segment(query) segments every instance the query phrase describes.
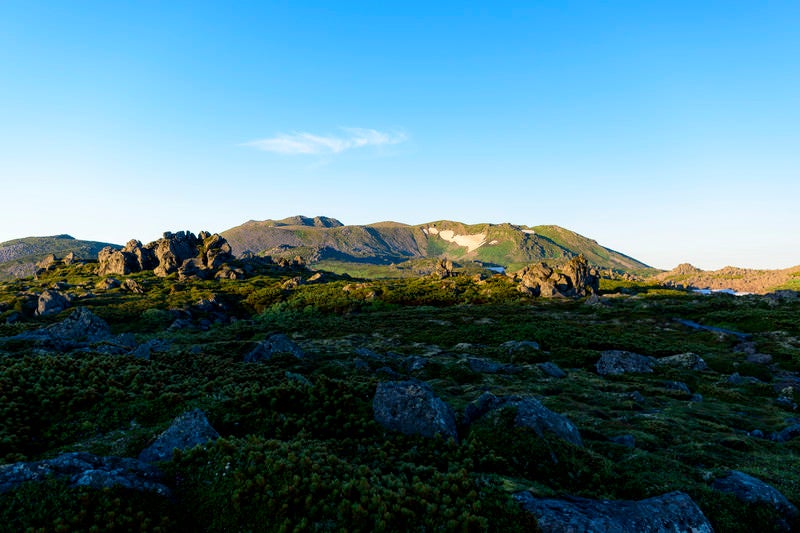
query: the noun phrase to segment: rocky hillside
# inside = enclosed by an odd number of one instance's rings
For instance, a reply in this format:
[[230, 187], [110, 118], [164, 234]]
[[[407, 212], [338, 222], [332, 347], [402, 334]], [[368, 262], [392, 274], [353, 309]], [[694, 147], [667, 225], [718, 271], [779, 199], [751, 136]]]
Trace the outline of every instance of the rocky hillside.
[[458, 261], [476, 261], [507, 267], [518, 267], [534, 261], [564, 262], [574, 256], [583, 255], [590, 263], [599, 267], [627, 271], [645, 269], [648, 265], [602, 246], [595, 241], [557, 226], [520, 226], [507, 223], [467, 225], [463, 223], [443, 220], [414, 226], [395, 222], [382, 222], [366, 225], [344, 225], [337, 220], [324, 217], [309, 218], [299, 216], [281, 220], [251, 221], [220, 233], [230, 244], [236, 256], [246, 251], [275, 256], [299, 255], [311, 263], [331, 259], [349, 261], [385, 263], [425, 257], [445, 257]]
[[0, 280], [31, 276], [36, 272], [36, 264], [51, 253], [61, 258], [72, 252], [77, 259], [95, 259], [99, 251], [107, 246], [120, 247], [107, 243], [79, 240], [69, 235], [58, 235], [45, 237], [30, 237], [12, 240], [0, 243]]
[[786, 269], [778, 270], [762, 270], [739, 268], [730, 266], [714, 271], [704, 271], [689, 264], [681, 264], [672, 270], [655, 275], [652, 280], [668, 286], [686, 288], [720, 290], [729, 289], [737, 292], [763, 294], [781, 288], [796, 290], [800, 289], [800, 265]]

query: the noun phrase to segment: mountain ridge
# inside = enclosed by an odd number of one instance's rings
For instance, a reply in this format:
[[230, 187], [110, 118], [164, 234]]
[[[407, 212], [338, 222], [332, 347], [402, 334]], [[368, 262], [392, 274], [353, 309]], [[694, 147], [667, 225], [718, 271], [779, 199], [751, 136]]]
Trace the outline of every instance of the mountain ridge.
[[231, 244], [234, 255], [241, 255], [247, 251], [258, 254], [281, 256], [298, 255], [313, 263], [328, 259], [362, 261], [372, 259], [376, 262], [400, 262], [412, 259], [438, 257], [512, 267], [543, 260], [559, 262], [581, 254], [591, 263], [603, 268], [626, 271], [648, 270], [648, 265], [631, 257], [602, 246], [592, 239], [555, 225], [526, 226], [506, 222], [498, 224], [487, 223], [469, 224], [457, 221], [439, 220], [413, 225], [392, 221], [384, 221], [362, 225], [345, 225], [336, 219], [325, 217], [307, 217], [299, 215], [280, 220], [250, 221], [219, 233]]

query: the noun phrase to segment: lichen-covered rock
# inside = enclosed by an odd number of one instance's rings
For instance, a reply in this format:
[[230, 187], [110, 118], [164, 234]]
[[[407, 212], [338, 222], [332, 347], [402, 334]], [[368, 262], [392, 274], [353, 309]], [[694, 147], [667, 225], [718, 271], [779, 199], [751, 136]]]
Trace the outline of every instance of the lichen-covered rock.
[[446, 403], [436, 396], [432, 388], [426, 383], [416, 380], [383, 382], [379, 384], [373, 401], [374, 417], [377, 422], [388, 429], [410, 435], [417, 434], [427, 437], [433, 437], [438, 434], [446, 438], [451, 437], [457, 440], [457, 434], [454, 413]]
[[578, 256], [573, 258], [559, 271], [555, 270], [544, 263], [533, 264], [525, 267], [521, 270], [510, 275], [518, 284], [517, 289], [524, 294], [549, 298], [558, 297], [579, 297], [597, 293], [599, 288], [599, 272], [590, 266], [583, 256]]
[[110, 456], [104, 457], [82, 452], [64, 453], [52, 459], [42, 461], [14, 463], [0, 466], [0, 494], [18, 489], [23, 483], [41, 481], [50, 477], [66, 478], [71, 486], [86, 486], [98, 489], [120, 487], [143, 492], [152, 492], [165, 496], [170, 496], [170, 490], [162, 484], [163, 474], [153, 466], [135, 459]]
[[244, 362], [254, 362], [265, 361], [280, 353], [287, 353], [299, 359], [305, 358], [305, 354], [301, 347], [295, 343], [284, 334], [274, 334], [263, 341], [259, 343], [252, 351], [245, 355]]
[[784, 531], [792, 531], [794, 526], [799, 526], [800, 511], [779, 491], [770, 485], [754, 477], [739, 471], [733, 470], [725, 477], [716, 479], [713, 484], [713, 488], [722, 492], [731, 493], [740, 500], [747, 503], [757, 503], [762, 502], [772, 506], [781, 518], [775, 526]]
[[143, 462], [150, 463], [171, 460], [175, 449], [189, 449], [219, 437], [218, 433], [209, 423], [204, 413], [199, 409], [194, 409], [175, 418], [170, 427], [158, 436], [155, 442], [141, 452], [138, 459]]
[[707, 370], [708, 366], [701, 356], [691, 352], [658, 358], [655, 360], [655, 364], [679, 368], [684, 368], [692, 370], [701, 371]]
[[616, 375], [626, 373], [652, 373], [655, 362], [654, 358], [632, 352], [617, 350], [609, 350], [601, 353], [601, 357], [596, 364], [597, 373], [601, 375]]
[[197, 247], [201, 243], [194, 234], [189, 232], [182, 231], [177, 233], [165, 232], [162, 238], [147, 246], [152, 249], [158, 264], [154, 270], [154, 274], [160, 277], [165, 277], [177, 271], [182, 264], [188, 259], [194, 258], [198, 253]]
[[574, 497], [567, 499], [555, 499], [537, 498], [527, 491], [514, 493], [514, 499], [526, 510], [536, 517], [539, 529], [544, 533], [600, 532], [627, 533], [713, 533], [713, 528], [705, 516], [693, 500], [684, 492], [674, 492], [655, 497], [637, 501], [615, 500], [596, 500]]
[[59, 313], [65, 310], [69, 305], [69, 299], [57, 291], [51, 290], [46, 290], [38, 297], [36, 316], [45, 316]]

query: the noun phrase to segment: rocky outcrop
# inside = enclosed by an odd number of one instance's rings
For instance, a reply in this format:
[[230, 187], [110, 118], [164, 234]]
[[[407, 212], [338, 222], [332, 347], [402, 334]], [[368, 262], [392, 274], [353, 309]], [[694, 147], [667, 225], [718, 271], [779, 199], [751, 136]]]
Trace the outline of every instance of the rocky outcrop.
[[532, 296], [538, 296], [550, 298], [555, 297], [581, 297], [597, 293], [599, 288], [599, 274], [597, 270], [589, 266], [588, 262], [581, 255], [573, 258], [559, 271], [554, 269], [543, 263], [530, 265], [517, 272], [509, 275], [517, 284], [517, 288], [520, 292]]
[[373, 409], [375, 421], [388, 429], [410, 435], [417, 434], [427, 437], [433, 437], [438, 434], [458, 440], [454, 413], [446, 403], [436, 396], [432, 388], [426, 383], [416, 380], [384, 382], [378, 385], [373, 401]]
[[637, 501], [613, 500], [596, 500], [574, 497], [562, 500], [556, 499], [537, 498], [527, 491], [515, 493], [513, 497], [524, 509], [536, 517], [539, 529], [544, 533], [599, 532], [630, 533], [663, 533], [676, 532], [713, 533], [712, 526], [695, 502], [684, 492], [674, 492], [655, 497]]
[[143, 246], [140, 241], [131, 240], [120, 251], [110, 247], [106, 247], [98, 253], [98, 274], [102, 276], [107, 275], [125, 275], [136, 272], [152, 270], [157, 276], [164, 277], [177, 272], [183, 278], [195, 277], [203, 279], [212, 279], [225, 263], [233, 259], [230, 246], [221, 235], [202, 232], [197, 236], [190, 232], [183, 231], [175, 233], [167, 232], [158, 240]]
[[151, 463], [171, 460], [175, 449], [188, 449], [215, 439], [219, 437], [219, 433], [210, 425], [204, 413], [199, 409], [195, 409], [179, 416], [175, 419], [169, 428], [159, 435], [153, 443], [141, 452], [138, 458], [141, 462]]
[[540, 437], [547, 433], [552, 434], [579, 447], [583, 446], [580, 434], [576, 426], [564, 416], [550, 410], [543, 405], [536, 398], [515, 396], [498, 397], [486, 391], [475, 401], [466, 406], [463, 420], [464, 424], [468, 425], [494, 411], [509, 408], [516, 410], [514, 425], [531, 429]]
[[105, 339], [111, 336], [110, 328], [104, 320], [98, 317], [87, 308], [79, 307], [72, 312], [67, 318], [62, 321], [40, 329], [22, 333], [13, 337], [9, 337], [8, 340], [23, 340], [31, 342], [36, 345], [57, 350], [68, 350], [87, 346]]
[[46, 290], [38, 297], [36, 316], [45, 316], [59, 313], [65, 310], [69, 305], [69, 299], [57, 291], [53, 290]]
[[652, 373], [655, 362], [654, 358], [627, 351], [617, 350], [609, 350], [601, 353], [601, 357], [596, 364], [597, 373], [601, 375], [617, 375], [625, 373]]
[[733, 470], [725, 477], [716, 479], [713, 484], [713, 489], [732, 494], [744, 503], [765, 503], [774, 509], [781, 518], [775, 526], [782, 531], [794, 531], [793, 527], [799, 526], [800, 511], [779, 491], [770, 485], [754, 477], [739, 471]]
[[70, 486], [86, 486], [98, 489], [117, 487], [144, 492], [152, 492], [164, 496], [170, 496], [170, 490], [162, 483], [163, 475], [157, 468], [135, 459], [110, 456], [105, 457], [81, 452], [74, 452], [63, 454], [48, 460], [32, 462], [21, 462], [0, 466], [0, 494], [18, 489], [23, 483], [42, 481], [47, 478], [54, 477], [66, 479]]
[[300, 346], [295, 343], [284, 334], [273, 334], [262, 342], [258, 343], [254, 349], [244, 356], [244, 362], [257, 362], [269, 360], [276, 354], [287, 353], [299, 359], [305, 358], [305, 354]]

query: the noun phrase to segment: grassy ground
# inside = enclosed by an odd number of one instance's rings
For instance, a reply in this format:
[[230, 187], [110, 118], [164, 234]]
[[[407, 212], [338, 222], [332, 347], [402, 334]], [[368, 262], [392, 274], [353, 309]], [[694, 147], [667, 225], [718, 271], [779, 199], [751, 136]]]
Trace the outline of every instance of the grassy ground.
[[[223, 438], [179, 455], [164, 467], [176, 495], [172, 500], [117, 490], [70, 489], [56, 479], [0, 496], [0, 520], [15, 530], [220, 531], [458, 530], [475, 531], [533, 530], [535, 524], [511, 502], [510, 492], [527, 488], [539, 495], [639, 499], [675, 490], [688, 491], [719, 531], [763, 530], [768, 511], [711, 490], [710, 480], [735, 468], [774, 485], [796, 504], [800, 504], [800, 442], [780, 443], [749, 435], [757, 429], [768, 435], [789, 425], [798, 414], [775, 401], [780, 373], [800, 371], [800, 302], [759, 297], [701, 296], [630, 282], [604, 282], [601, 302], [531, 300], [521, 296], [504, 276], [479, 281], [467, 276], [441, 280], [426, 278], [356, 281], [329, 275], [325, 283], [296, 284], [311, 272], [271, 270], [243, 281], [182, 281], [156, 278], [147, 272], [130, 276], [145, 288], [144, 294], [99, 289], [92, 265], [62, 268], [41, 277], [0, 285], [0, 324], [13, 315], [23, 317], [14, 324], [0, 326], [0, 336], [8, 336], [63, 319], [70, 311], [54, 317], [34, 318], [31, 293], [61, 281], [74, 296], [73, 306], [85, 306], [108, 321], [115, 334], [130, 333], [139, 343], [156, 339], [164, 346], [147, 360], [101, 353], [99, 347], [76, 353], [42, 352], [26, 343], [0, 341], [0, 461], [37, 460], [74, 450], [135, 457], [179, 413], [200, 406]], [[372, 399], [378, 382], [410, 376], [427, 382], [457, 413], [482, 393], [535, 395], [549, 408], [567, 416], [582, 431], [583, 449], [515, 427], [507, 413], [460, 428], [461, 443], [391, 433], [372, 421]], [[602, 350], [628, 350], [656, 357], [694, 351], [711, 367], [706, 371], [661, 368], [654, 373], [601, 377], [594, 368]], [[302, 360], [282, 355], [257, 365], [241, 362], [257, 341], [277, 332], [288, 334], [309, 356]], [[736, 336], [689, 328], [675, 318], [750, 334], [756, 350], [773, 356], [772, 366], [748, 362]], [[516, 373], [481, 373], [470, 370], [468, 356], [516, 366]], [[565, 379], [549, 378], [535, 365], [552, 360], [569, 373]], [[509, 340], [538, 342], [540, 348], [511, 351], [500, 345]], [[172, 321], [189, 311], [194, 328], [168, 329]], [[213, 297], [226, 310], [213, 312], [195, 304]], [[612, 437], [633, 435], [634, 449], [613, 443]], [[760, 380], [731, 384], [726, 379], [734, 372]], [[408, 357], [423, 358], [425, 367], [408, 372]], [[687, 384], [690, 394], [667, 387], [674, 380]], [[378, 357], [359, 356], [358, 349], [368, 349]]]

